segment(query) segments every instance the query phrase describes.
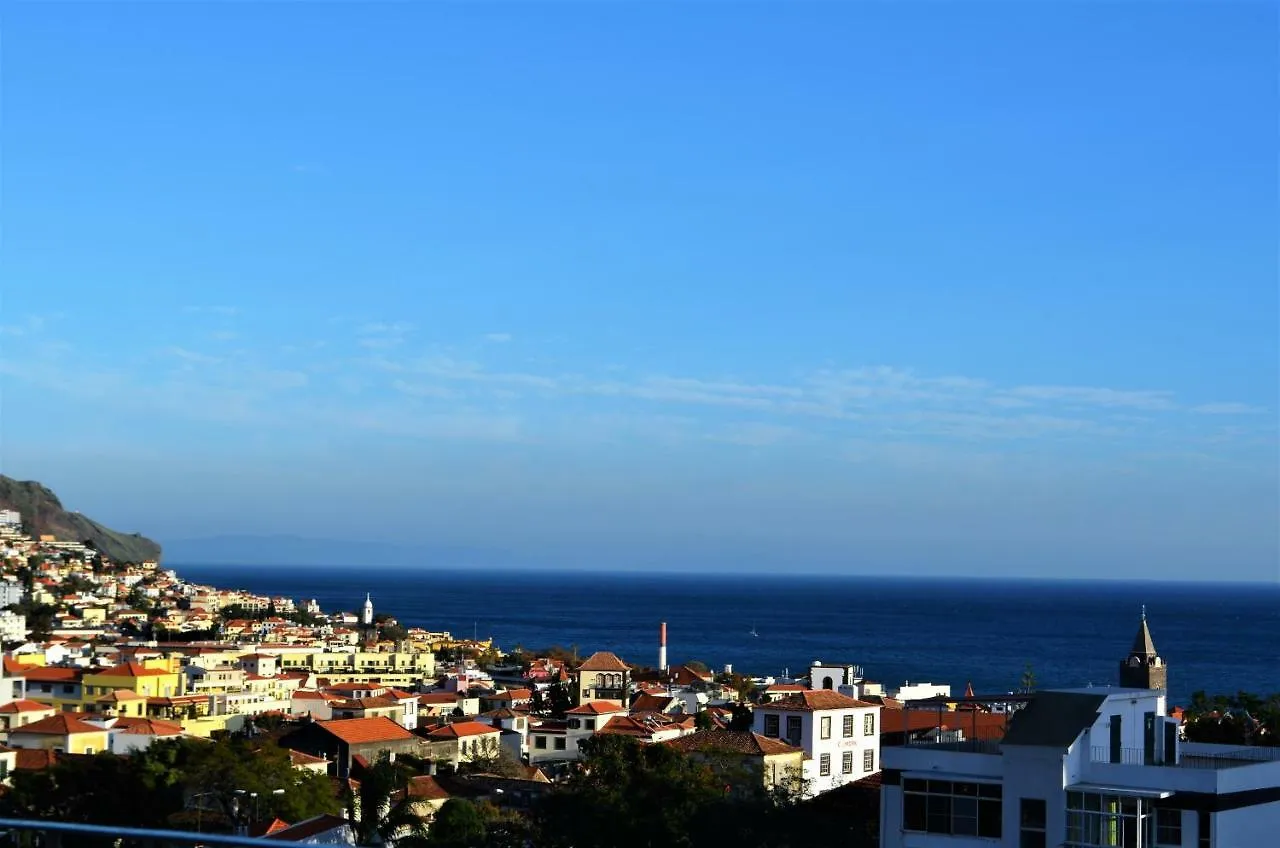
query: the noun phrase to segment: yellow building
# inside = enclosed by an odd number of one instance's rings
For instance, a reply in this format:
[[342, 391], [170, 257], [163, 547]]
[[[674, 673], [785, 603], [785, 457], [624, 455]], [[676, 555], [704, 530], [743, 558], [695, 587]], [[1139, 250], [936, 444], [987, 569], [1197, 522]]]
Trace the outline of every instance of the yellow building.
[[[148, 667], [148, 663], [128, 661], [114, 667], [83, 675], [84, 697], [88, 703], [94, 702], [100, 697], [115, 691], [127, 689], [143, 697], [171, 697], [182, 693], [180, 674], [161, 667]], [[165, 661], [160, 660], [155, 664], [166, 665]]]
[[68, 714], [57, 714], [26, 725], [9, 733], [8, 747], [19, 749], [44, 749], [66, 754], [93, 754], [109, 749], [109, 732]]

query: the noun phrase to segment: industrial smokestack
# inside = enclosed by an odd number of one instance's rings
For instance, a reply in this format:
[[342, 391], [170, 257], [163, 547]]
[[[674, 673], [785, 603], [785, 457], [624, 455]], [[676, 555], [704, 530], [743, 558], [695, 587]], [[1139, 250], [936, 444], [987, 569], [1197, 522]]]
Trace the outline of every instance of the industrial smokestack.
[[667, 657], [667, 637], [666, 622], [660, 623], [660, 638], [658, 660], [658, 664], [660, 672], [665, 672], [668, 670]]

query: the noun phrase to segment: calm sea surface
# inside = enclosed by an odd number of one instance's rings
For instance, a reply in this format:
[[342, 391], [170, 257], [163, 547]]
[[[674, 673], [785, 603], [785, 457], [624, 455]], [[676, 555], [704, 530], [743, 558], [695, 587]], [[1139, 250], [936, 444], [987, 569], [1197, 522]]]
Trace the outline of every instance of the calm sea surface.
[[1193, 690], [1280, 692], [1280, 584], [1215, 585], [1158, 583], [947, 580], [847, 577], [549, 572], [458, 571], [177, 565], [185, 580], [299, 599], [316, 598], [326, 612], [357, 609], [370, 591], [377, 611], [389, 613], [405, 624], [452, 631], [455, 636], [493, 636], [502, 648], [577, 645], [582, 655], [605, 648], [633, 661], [655, 664], [658, 622], [667, 621], [671, 662], [700, 660], [717, 669], [731, 663], [737, 671], [761, 675], [802, 672], [813, 660], [861, 664], [869, 678], [894, 688], [905, 681], [950, 683], [957, 693], [971, 680], [978, 693], [1005, 692], [1017, 687], [1026, 662], [1032, 665], [1039, 687], [1115, 684], [1118, 662], [1127, 654], [1145, 603], [1155, 644], [1169, 665], [1171, 703], [1184, 703]]

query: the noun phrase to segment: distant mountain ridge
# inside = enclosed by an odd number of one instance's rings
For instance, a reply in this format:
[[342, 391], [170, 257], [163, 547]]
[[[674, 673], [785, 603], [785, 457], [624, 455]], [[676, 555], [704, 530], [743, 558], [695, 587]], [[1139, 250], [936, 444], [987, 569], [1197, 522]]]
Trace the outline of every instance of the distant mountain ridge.
[[169, 564], [293, 566], [373, 566], [406, 567], [426, 566], [455, 567], [520, 565], [526, 562], [507, 551], [434, 545], [413, 545], [345, 539], [322, 539], [285, 535], [221, 535], [212, 537], [165, 541], [166, 557]]
[[141, 562], [160, 559], [162, 550], [158, 543], [139, 534], [126, 534], [115, 531], [77, 512], [67, 511], [53, 491], [35, 481], [20, 481], [0, 474], [0, 508], [15, 510], [21, 514], [24, 527], [34, 536], [51, 535], [60, 540], [90, 544], [108, 558], [121, 562]]

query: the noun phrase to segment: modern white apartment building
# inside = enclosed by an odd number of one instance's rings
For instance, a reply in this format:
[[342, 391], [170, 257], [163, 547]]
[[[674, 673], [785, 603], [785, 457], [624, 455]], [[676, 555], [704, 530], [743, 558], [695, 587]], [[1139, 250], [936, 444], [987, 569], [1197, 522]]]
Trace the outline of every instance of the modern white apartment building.
[[881, 848], [1099, 848], [1245, 848], [1280, 844], [1280, 749], [1197, 744], [1181, 741], [1176, 721], [1167, 717], [1165, 692], [1159, 689], [1092, 688], [1038, 692], [1011, 719], [1002, 740], [956, 740], [948, 738], [882, 749]]
[[757, 707], [754, 714], [754, 733], [781, 740], [806, 752], [803, 775], [810, 797], [876, 773], [880, 768], [880, 706], [857, 700], [831, 690], [807, 690]]

